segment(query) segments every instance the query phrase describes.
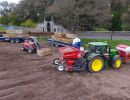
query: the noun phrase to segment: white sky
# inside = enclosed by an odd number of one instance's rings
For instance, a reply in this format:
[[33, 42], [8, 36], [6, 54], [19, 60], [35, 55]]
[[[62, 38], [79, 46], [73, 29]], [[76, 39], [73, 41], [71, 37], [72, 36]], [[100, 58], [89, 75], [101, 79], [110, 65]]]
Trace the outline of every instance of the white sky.
[[22, 0], [0, 0], [0, 2], [5, 1], [12, 3], [17, 3]]

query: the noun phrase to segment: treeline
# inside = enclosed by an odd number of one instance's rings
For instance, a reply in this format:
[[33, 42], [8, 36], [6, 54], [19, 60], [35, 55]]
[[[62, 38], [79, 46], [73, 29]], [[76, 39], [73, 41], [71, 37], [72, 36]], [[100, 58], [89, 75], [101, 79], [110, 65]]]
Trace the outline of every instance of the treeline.
[[102, 31], [111, 30], [115, 31], [130, 30], [130, 1], [128, 0], [23, 0], [18, 4], [14, 4], [6, 2], [0, 2], [0, 13], [1, 17], [0, 18], [0, 22], [1, 24], [10, 25], [22, 26], [31, 27], [35, 27], [38, 22], [43, 22], [45, 17], [46, 19], [51, 21], [52, 17], [56, 24], [61, 24], [66, 28], [69, 30], [74, 31], [87, 31], [85, 30], [92, 31]]

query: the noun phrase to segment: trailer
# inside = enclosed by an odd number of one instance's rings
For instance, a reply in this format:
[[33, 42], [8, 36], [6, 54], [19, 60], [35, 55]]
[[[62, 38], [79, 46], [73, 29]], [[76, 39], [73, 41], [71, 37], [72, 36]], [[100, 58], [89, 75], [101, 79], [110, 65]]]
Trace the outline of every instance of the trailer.
[[50, 44], [48, 45], [57, 47], [62, 46], [73, 46], [72, 43], [67, 43], [60, 41], [59, 41], [52, 39], [46, 39], [47, 44]]
[[0, 41], [5, 42], [9, 42], [10, 40], [10, 39], [6, 37], [2, 37], [1, 35], [0, 40]]
[[26, 38], [20, 37], [16, 37], [14, 38], [10, 38], [10, 42], [13, 43], [23, 43]]
[[19, 37], [12, 38], [8, 37], [0, 37], [0, 41], [5, 42], [18, 43], [20, 43], [25, 42], [23, 41], [27, 38]]

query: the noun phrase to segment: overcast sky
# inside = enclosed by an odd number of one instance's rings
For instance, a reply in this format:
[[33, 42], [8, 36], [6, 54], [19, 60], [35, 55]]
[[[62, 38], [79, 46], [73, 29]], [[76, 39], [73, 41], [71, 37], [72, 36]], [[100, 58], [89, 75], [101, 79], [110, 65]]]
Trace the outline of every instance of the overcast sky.
[[0, 0], [0, 2], [5, 1], [12, 3], [17, 3], [21, 0]]

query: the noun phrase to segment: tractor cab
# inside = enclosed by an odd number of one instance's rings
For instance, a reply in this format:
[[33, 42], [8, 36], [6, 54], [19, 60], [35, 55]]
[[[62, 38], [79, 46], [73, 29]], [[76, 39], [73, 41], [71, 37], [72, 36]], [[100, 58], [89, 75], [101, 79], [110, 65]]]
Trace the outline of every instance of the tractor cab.
[[110, 52], [110, 47], [108, 43], [98, 42], [90, 42], [89, 45], [89, 51], [93, 52], [91, 53], [101, 54], [105, 54]]
[[35, 44], [37, 48], [40, 48], [40, 44], [38, 38], [39, 37], [31, 37], [26, 40], [31, 43], [31, 42]]
[[[98, 55], [104, 56], [105, 58], [108, 58], [108, 56], [110, 56], [110, 52], [112, 52], [110, 51], [110, 47], [108, 43], [104, 43], [104, 42], [90, 42], [88, 43], [89, 46], [88, 46], [88, 49], [85, 55], [86, 57], [89, 56], [90, 54], [97, 55], [98, 54]], [[110, 58], [110, 57], [109, 58]]]
[[108, 43], [100, 42], [90, 42], [89, 45], [89, 51], [92, 55], [92, 53], [99, 54], [105, 58], [108, 59], [110, 59], [110, 51], [111, 53], [110, 49], [111, 51], [109, 44]]
[[29, 37], [31, 38], [27, 38], [25, 41], [31, 42], [35, 42], [35, 43], [39, 42], [37, 37]]

